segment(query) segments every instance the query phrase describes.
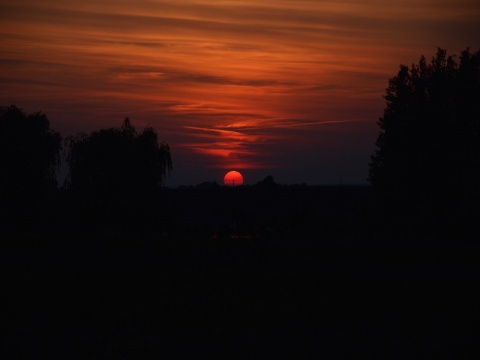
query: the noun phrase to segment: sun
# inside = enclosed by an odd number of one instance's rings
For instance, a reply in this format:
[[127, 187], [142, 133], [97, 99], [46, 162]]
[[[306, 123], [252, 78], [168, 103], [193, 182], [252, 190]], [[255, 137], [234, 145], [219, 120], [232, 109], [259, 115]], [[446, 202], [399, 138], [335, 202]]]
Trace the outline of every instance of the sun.
[[241, 173], [237, 171], [230, 171], [225, 175], [224, 180], [224, 184], [227, 186], [236, 186], [243, 185], [243, 177]]

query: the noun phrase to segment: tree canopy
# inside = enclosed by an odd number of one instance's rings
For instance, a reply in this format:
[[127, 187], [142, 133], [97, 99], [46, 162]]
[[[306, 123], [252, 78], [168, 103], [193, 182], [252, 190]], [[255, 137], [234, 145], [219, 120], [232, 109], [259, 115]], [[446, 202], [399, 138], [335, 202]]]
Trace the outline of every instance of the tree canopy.
[[43, 190], [49, 186], [56, 184], [56, 175], [60, 158], [61, 142], [60, 134], [51, 130], [49, 120], [44, 113], [39, 112], [27, 114], [22, 110], [13, 105], [0, 108], [0, 182], [1, 192], [5, 195], [17, 198], [21, 194], [28, 196]]
[[148, 127], [138, 134], [127, 117], [120, 128], [111, 128], [93, 132], [87, 135], [83, 133], [67, 139], [67, 160], [70, 171], [67, 183], [69, 188], [82, 192], [88, 192], [95, 196], [106, 193], [115, 194], [131, 193], [136, 194], [154, 191], [161, 185], [165, 177], [172, 168], [172, 163], [169, 145], [163, 142], [159, 143], [157, 134], [153, 128]]
[[446, 50], [439, 48], [436, 54], [428, 63], [423, 55], [418, 63], [410, 66], [401, 65], [397, 75], [390, 79], [385, 97], [386, 105], [383, 116], [378, 123], [380, 130], [376, 143], [377, 148], [370, 164], [369, 180], [375, 187], [404, 196], [409, 193], [419, 196], [459, 191], [468, 192], [470, 196], [476, 192], [480, 178], [480, 51], [472, 52], [468, 49], [461, 52], [458, 61], [456, 56], [448, 55]]

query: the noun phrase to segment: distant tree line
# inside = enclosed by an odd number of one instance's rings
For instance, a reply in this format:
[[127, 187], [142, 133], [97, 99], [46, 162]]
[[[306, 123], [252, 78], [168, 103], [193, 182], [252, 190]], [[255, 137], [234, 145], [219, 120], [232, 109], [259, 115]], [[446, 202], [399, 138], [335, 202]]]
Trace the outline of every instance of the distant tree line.
[[50, 124], [46, 114], [39, 112], [27, 114], [13, 105], [0, 108], [0, 178], [2, 189], [8, 192], [16, 191], [25, 192], [56, 184], [56, 177], [60, 160], [60, 153], [62, 149], [66, 150], [69, 173], [65, 184], [67, 188], [82, 191], [100, 192], [119, 191], [150, 191], [158, 188], [172, 169], [172, 163], [170, 149], [167, 143], [159, 142], [157, 134], [153, 128], [149, 127], [138, 133], [127, 117], [121, 127], [105, 129], [88, 134], [82, 133], [66, 138], [62, 145], [62, 135], [50, 129]]
[[149, 127], [138, 133], [127, 117], [120, 128], [104, 129], [87, 134], [83, 133], [69, 137], [62, 141], [61, 135], [51, 129], [47, 116], [40, 112], [28, 114], [13, 105], [0, 108], [0, 206], [5, 218], [15, 212], [28, 213], [33, 205], [50, 200], [48, 195], [58, 188], [57, 177], [61, 151], [65, 151], [68, 168], [68, 176], [62, 188], [70, 193], [72, 201], [81, 213], [99, 217], [99, 212], [103, 210], [104, 217], [110, 217], [117, 212], [120, 220], [148, 206], [156, 197], [157, 191], [172, 168], [171, 150], [167, 143], [158, 141], [158, 136], [153, 128]]
[[[386, 107], [378, 123], [380, 130], [369, 168], [369, 180], [390, 210], [413, 214], [418, 218], [429, 217], [438, 223], [455, 217], [460, 220], [455, 226], [478, 226], [480, 219], [480, 51], [473, 52], [468, 49], [462, 51], [459, 57], [448, 55], [446, 50], [439, 49], [429, 63], [423, 55], [417, 64], [401, 65], [397, 75], [390, 79], [385, 97]], [[158, 141], [158, 136], [153, 128], [148, 127], [138, 133], [127, 117], [119, 128], [112, 128], [71, 136], [62, 141], [61, 135], [51, 129], [47, 116], [40, 112], [28, 114], [13, 105], [0, 108], [0, 229], [12, 214], [42, 212], [32, 205], [52, 200], [51, 193], [58, 192], [57, 175], [62, 148], [65, 152], [69, 175], [61, 188], [69, 199], [71, 217], [90, 224], [103, 219], [123, 225], [136, 216], [142, 218], [154, 217], [158, 210], [158, 190], [172, 169], [171, 151], [167, 143]], [[259, 189], [275, 189], [277, 185], [269, 175], [255, 186]]]

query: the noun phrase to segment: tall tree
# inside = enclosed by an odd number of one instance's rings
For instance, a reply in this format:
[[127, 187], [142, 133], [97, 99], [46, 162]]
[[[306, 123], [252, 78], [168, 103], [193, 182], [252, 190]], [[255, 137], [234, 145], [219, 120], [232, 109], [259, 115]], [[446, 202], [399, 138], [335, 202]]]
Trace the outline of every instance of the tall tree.
[[420, 57], [419, 63], [409, 66], [401, 65], [398, 74], [390, 80], [385, 96], [386, 104], [383, 117], [379, 121], [380, 132], [376, 142], [377, 149], [370, 164], [369, 180], [376, 187], [391, 195], [416, 199], [424, 197], [434, 198], [440, 196], [456, 196], [461, 192], [463, 197], [478, 196], [478, 186], [480, 179], [480, 51], [472, 52], [468, 49], [462, 51], [458, 63], [455, 56], [448, 56], [446, 50], [440, 49], [428, 64], [424, 56]]
[[56, 175], [59, 162], [61, 146], [61, 138], [60, 134], [51, 130], [48, 118], [44, 113], [39, 112], [28, 114], [13, 105], [0, 108], [0, 191], [4, 197], [17, 198], [24, 195], [28, 197], [56, 184]]

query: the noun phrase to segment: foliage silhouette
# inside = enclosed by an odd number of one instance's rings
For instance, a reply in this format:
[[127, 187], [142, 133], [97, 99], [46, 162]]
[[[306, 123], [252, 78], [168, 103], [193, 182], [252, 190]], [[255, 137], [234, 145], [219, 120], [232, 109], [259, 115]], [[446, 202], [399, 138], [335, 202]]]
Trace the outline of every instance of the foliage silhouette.
[[278, 185], [275, 181], [272, 175], [269, 175], [260, 181], [256, 184], [257, 187], [263, 189], [273, 189], [278, 187]]
[[140, 216], [153, 207], [160, 187], [164, 179], [172, 169], [172, 163], [169, 145], [163, 142], [159, 144], [157, 134], [153, 128], [146, 128], [139, 134], [131, 124], [127, 117], [120, 128], [111, 128], [93, 132], [88, 135], [83, 133], [66, 139], [67, 157], [69, 168], [69, 174], [65, 184], [67, 188], [83, 200], [79, 207], [96, 221], [109, 220], [116, 218], [120, 221], [127, 219], [133, 220], [132, 216]]
[[468, 48], [461, 53], [459, 64], [453, 56], [447, 56], [446, 50], [439, 49], [429, 64], [422, 55], [418, 64], [413, 64], [410, 68], [401, 64], [398, 74], [390, 80], [385, 97], [387, 104], [383, 117], [379, 121], [380, 133], [376, 142], [377, 149], [370, 165], [369, 180], [374, 186], [392, 191], [398, 191], [403, 194], [415, 188], [424, 193], [434, 192], [463, 187], [474, 188], [479, 180], [478, 174], [480, 154], [480, 51], [472, 53]]
[[170, 149], [167, 143], [158, 143], [157, 134], [153, 128], [147, 128], [138, 134], [127, 117], [121, 128], [104, 129], [88, 135], [83, 133], [66, 139], [67, 149], [67, 160], [70, 170], [66, 186], [74, 190], [98, 192], [134, 192], [155, 191], [161, 184], [172, 168]]
[[48, 118], [44, 113], [39, 112], [27, 114], [12, 104], [12, 106], [0, 107], [0, 187], [2, 194], [2, 198], [18, 199], [20, 197], [30, 197], [43, 192], [48, 189], [56, 186], [56, 175], [60, 158], [61, 142], [60, 134], [51, 130]]
[[398, 74], [390, 80], [385, 97], [387, 105], [378, 123], [381, 130], [376, 142], [377, 149], [370, 164], [369, 180], [380, 192], [390, 208], [409, 210], [411, 219], [422, 222], [431, 221], [433, 228], [441, 228], [444, 223], [456, 223], [455, 228], [466, 228], [472, 234], [472, 227], [478, 220], [480, 198], [478, 188], [480, 180], [480, 51], [472, 52], [468, 48], [462, 52], [457, 63], [456, 57], [447, 55], [447, 51], [439, 48], [429, 64], [423, 55], [417, 63], [410, 66], [401, 65]]

